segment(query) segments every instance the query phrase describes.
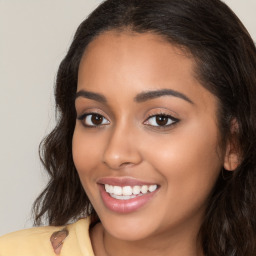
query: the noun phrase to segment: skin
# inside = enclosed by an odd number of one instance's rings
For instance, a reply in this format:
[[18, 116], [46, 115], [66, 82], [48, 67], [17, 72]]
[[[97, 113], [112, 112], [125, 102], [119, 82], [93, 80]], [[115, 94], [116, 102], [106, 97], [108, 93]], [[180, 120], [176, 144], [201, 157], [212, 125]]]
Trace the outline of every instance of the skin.
[[[159, 36], [151, 34], [138, 34], [127, 31], [122, 32], [110, 31], [100, 35], [89, 44], [81, 61], [78, 76], [77, 92], [82, 90], [102, 94], [107, 102], [101, 102], [81, 96], [77, 97], [75, 104], [78, 117], [86, 113], [97, 113], [104, 117], [100, 126], [88, 127], [93, 119], [89, 116], [81, 120], [77, 120], [73, 138], [73, 158], [83, 186], [101, 221], [91, 231], [91, 239], [96, 256], [113, 255], [156, 255], [195, 256], [202, 255], [198, 233], [202, 222], [207, 199], [225, 162], [227, 152], [219, 147], [219, 132], [216, 115], [217, 109], [217, 99], [201, 85], [194, 75], [195, 64], [193, 58], [185, 52], [164, 40]], [[104, 177], [130, 177], [160, 185], [154, 197], [145, 205], [136, 211], [128, 214], [115, 213], [104, 206], [96, 180]], [[191, 102], [179, 97], [167, 95], [139, 102], [135, 100], [137, 95], [147, 91], [163, 90], [162, 89], [174, 90], [186, 96]], [[157, 126], [155, 117], [163, 114], [172, 116], [180, 121], [178, 122], [168, 118], [169, 126]]]

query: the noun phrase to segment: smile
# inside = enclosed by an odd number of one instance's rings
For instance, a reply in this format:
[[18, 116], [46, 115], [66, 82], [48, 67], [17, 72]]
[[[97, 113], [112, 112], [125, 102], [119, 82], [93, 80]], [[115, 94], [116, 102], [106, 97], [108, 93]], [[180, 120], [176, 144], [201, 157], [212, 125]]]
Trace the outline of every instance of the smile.
[[157, 184], [156, 184], [138, 180], [133, 178], [121, 177], [123, 178], [103, 178], [98, 180], [98, 185], [102, 201], [106, 208], [111, 211], [117, 213], [126, 214], [138, 211], [145, 206], [149, 204], [155, 196], [161, 187]]
[[105, 187], [105, 191], [110, 194], [110, 196], [116, 199], [121, 200], [128, 200], [134, 198], [138, 196], [141, 196], [151, 192], [153, 192], [157, 189], [157, 185], [153, 185], [147, 186], [149, 185], [135, 186], [123, 186], [125, 187], [118, 186], [114, 186], [107, 184], [105, 184], [104, 187]]

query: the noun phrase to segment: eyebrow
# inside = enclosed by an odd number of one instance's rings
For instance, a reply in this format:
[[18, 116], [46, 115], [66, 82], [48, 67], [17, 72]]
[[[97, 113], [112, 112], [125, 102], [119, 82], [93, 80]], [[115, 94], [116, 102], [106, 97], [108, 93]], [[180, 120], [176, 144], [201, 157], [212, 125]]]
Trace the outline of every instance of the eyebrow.
[[140, 93], [136, 96], [134, 100], [139, 103], [144, 102], [148, 100], [149, 100], [164, 96], [169, 96], [169, 95], [180, 98], [192, 104], [194, 104], [194, 102], [185, 95], [184, 94], [174, 90], [170, 89], [161, 89], [163, 90], [148, 91]]
[[[148, 91], [139, 93], [134, 99], [134, 101], [139, 103], [143, 102], [160, 97], [165, 96], [172, 96], [180, 98], [192, 104], [194, 104], [194, 102], [185, 95], [184, 94], [174, 90], [170, 89], [161, 89], [163, 90]], [[76, 93], [75, 98], [76, 99], [80, 97], [91, 99], [102, 103], [107, 103], [107, 100], [105, 96], [99, 93], [96, 93], [83, 90], [81, 90]]]
[[76, 100], [79, 97], [87, 98], [93, 100], [103, 103], [106, 103], [107, 101], [106, 97], [101, 94], [87, 91], [81, 90], [80, 91], [76, 93], [75, 98]]

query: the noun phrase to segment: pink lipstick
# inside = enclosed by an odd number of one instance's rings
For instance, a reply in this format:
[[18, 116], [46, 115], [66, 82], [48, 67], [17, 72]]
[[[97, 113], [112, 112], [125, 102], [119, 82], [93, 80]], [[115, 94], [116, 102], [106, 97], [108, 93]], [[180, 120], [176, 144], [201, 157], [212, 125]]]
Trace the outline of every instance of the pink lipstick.
[[149, 202], [150, 202], [157, 192], [159, 188], [157, 184], [149, 182], [142, 181], [132, 178], [124, 177], [120, 178], [112, 177], [107, 177], [98, 180], [101, 197], [105, 206], [110, 210], [119, 213], [130, 213], [138, 210]]

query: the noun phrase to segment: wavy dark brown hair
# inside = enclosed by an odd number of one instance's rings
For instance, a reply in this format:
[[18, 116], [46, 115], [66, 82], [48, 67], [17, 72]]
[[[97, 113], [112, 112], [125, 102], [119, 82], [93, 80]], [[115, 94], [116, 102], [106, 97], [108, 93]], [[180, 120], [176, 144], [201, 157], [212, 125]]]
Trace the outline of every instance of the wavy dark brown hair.
[[256, 255], [256, 51], [255, 46], [248, 32], [234, 13], [222, 2], [218, 0], [108, 0], [101, 4], [78, 28], [67, 54], [61, 63], [58, 71], [55, 90], [56, 108], [58, 118], [56, 128], [42, 141], [40, 149], [42, 162], [50, 177], [48, 185], [34, 203], [35, 224], [39, 225], [44, 219], [51, 225], [63, 225], [82, 216], [90, 215], [96, 215], [80, 182], [72, 157], [72, 139], [76, 118], [74, 99], [77, 87], [77, 79], [80, 60], [89, 43], [96, 37], [105, 31], [114, 30], [124, 31], [128, 29], [137, 33], [154, 33], [164, 38], [171, 43], [184, 49], [192, 55], [196, 62], [196, 76], [203, 86], [217, 97], [219, 102], [218, 123], [223, 146], [231, 136], [231, 121], [236, 119], [238, 126], [236, 130], [237, 146], [242, 157], [241, 162], [235, 172], [229, 172], [222, 170], [208, 201], [208, 205], [200, 232], [204, 254], [211, 256], [251, 256]]

